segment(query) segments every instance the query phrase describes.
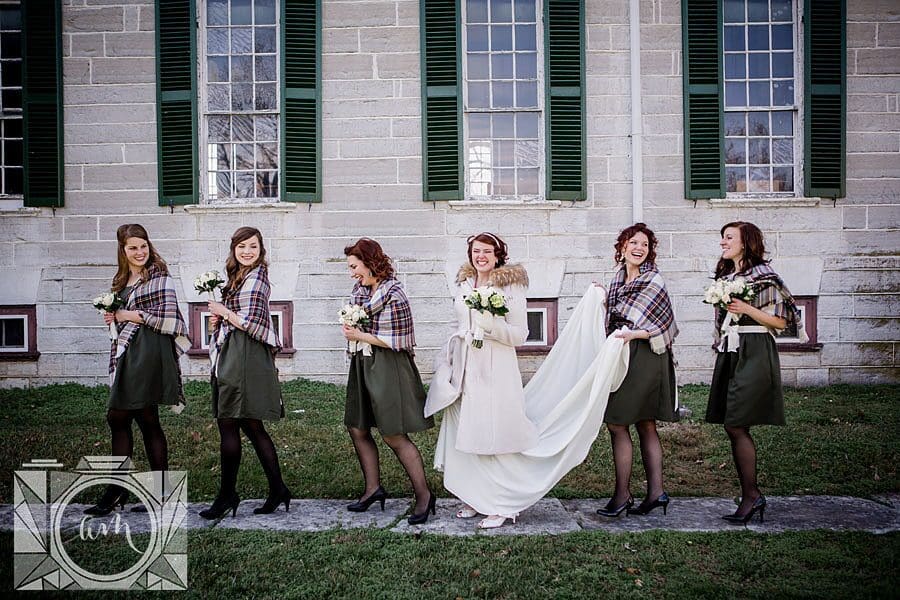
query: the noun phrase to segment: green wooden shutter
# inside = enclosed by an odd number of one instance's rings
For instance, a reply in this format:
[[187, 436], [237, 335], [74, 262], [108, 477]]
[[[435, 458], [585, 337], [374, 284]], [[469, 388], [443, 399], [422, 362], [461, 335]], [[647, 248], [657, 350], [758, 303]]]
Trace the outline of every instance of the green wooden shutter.
[[24, 203], [27, 207], [62, 207], [64, 202], [63, 153], [63, 125], [61, 25], [61, 2], [57, 0], [30, 0], [22, 2], [23, 46]]
[[725, 184], [723, 150], [724, 145], [722, 83], [722, 6], [719, 0], [682, 0], [683, 68], [684, 153], [685, 161], [685, 197], [690, 198], [725, 198]]
[[846, 0], [805, 0], [804, 11], [806, 29], [805, 33], [804, 140], [804, 166], [805, 196], [810, 197], [845, 197], [846, 99]]
[[458, 21], [461, 14], [458, 0], [420, 0], [420, 26], [422, 73], [423, 151], [423, 197], [425, 201], [462, 199], [464, 194], [462, 159], [462, 119], [460, 41]]
[[547, 198], [554, 200], [582, 200], [586, 199], [585, 154], [584, 60], [583, 56], [584, 0], [547, 0], [544, 5], [545, 41], [544, 46], [546, 94], [546, 158], [547, 172], [546, 176]]
[[156, 0], [157, 85], [158, 196], [160, 205], [168, 206], [198, 203], [198, 179], [196, 36], [196, 22], [194, 0]]
[[296, 202], [321, 202], [321, 155], [320, 151], [321, 127], [321, 0], [283, 0], [281, 37], [282, 49], [282, 135], [281, 139], [282, 161], [282, 200]]

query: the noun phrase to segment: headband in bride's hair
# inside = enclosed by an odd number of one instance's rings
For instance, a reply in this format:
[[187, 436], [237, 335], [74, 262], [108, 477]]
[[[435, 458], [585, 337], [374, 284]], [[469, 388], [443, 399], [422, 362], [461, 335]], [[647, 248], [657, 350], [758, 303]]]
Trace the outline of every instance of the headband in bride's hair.
[[495, 241], [497, 245], [501, 248], [505, 248], [506, 244], [493, 234], [489, 232], [483, 232], [478, 234], [470, 236], [467, 240], [467, 243], [470, 244], [478, 237], [483, 235], [489, 237]]

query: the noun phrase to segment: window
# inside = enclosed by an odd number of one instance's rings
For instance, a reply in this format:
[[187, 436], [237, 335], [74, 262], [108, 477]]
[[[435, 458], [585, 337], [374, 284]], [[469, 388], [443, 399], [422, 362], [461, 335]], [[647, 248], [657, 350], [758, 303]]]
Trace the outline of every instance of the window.
[[23, 193], [23, 124], [22, 71], [21, 8], [18, 2], [2, 2], [0, 6], [0, 137], [2, 144], [0, 151], [0, 198], [21, 197]]
[[582, 200], [586, 199], [584, 99], [584, 0], [461, 0], [421, 0], [423, 125], [424, 200]]
[[[843, 197], [845, 193], [846, 142], [846, 0], [682, 0], [683, 41], [685, 198], [695, 199], [765, 196]], [[796, 40], [803, 38], [802, 53]]]
[[519, 354], [540, 354], [549, 352], [558, 337], [558, 299], [528, 299], [527, 304], [527, 321], [529, 332], [525, 343], [516, 349]]
[[535, 0], [466, 0], [464, 11], [465, 79], [466, 196], [475, 199], [535, 199], [539, 197], [542, 158], [541, 145], [541, 81], [538, 75], [542, 67], [538, 50], [539, 15]]
[[205, 59], [200, 61], [200, 97], [202, 153], [201, 159], [205, 165], [202, 193], [208, 202], [241, 200], [260, 201], [276, 201], [279, 197], [279, 47], [279, 30], [276, 18], [277, 0], [215, 0], [197, 4], [206, 9], [200, 20], [200, 46], [204, 51]]
[[[210, 314], [207, 310], [207, 302], [189, 302], [190, 338], [193, 346], [187, 352], [190, 357], [208, 357], [211, 340]], [[293, 305], [292, 301], [271, 301], [269, 307], [274, 329], [283, 347], [276, 357], [290, 357], [297, 351], [292, 346]]]
[[817, 343], [817, 296], [795, 296], [795, 302], [803, 320], [808, 338], [807, 343], [800, 343], [796, 325], [789, 327], [776, 337], [779, 351], [786, 352], [808, 352], [817, 351], [822, 348], [822, 344]]
[[321, 133], [320, 67], [321, 47], [321, 0], [156, 0], [158, 77], [157, 96], [159, 203], [165, 206], [204, 203], [318, 202], [321, 198], [321, 158], [318, 150]]
[[793, 193], [795, 189], [796, 162], [797, 96], [795, 88], [795, 18], [791, 0], [725, 0], [723, 41], [724, 61], [725, 147], [726, 194], [763, 193]]
[[40, 355], [37, 349], [36, 335], [37, 331], [36, 310], [34, 305], [7, 305], [0, 307], [0, 360], [36, 360]]

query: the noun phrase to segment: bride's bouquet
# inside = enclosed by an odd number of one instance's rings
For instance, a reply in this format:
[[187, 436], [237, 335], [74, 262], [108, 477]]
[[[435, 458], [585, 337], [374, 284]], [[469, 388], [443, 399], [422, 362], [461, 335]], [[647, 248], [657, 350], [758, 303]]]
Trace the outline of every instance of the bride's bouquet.
[[[124, 302], [120, 296], [114, 292], [109, 292], [96, 297], [92, 301], [92, 306], [98, 310], [101, 314], [109, 312], [113, 313], [124, 306]], [[118, 335], [115, 321], [109, 324], [109, 335], [111, 340], [115, 340]]]
[[[708, 288], [704, 294], [704, 302], [726, 310], [729, 303], [735, 298], [745, 301], [750, 301], [755, 294], [751, 284], [741, 277], [737, 277], [732, 280], [722, 279], [716, 279]], [[741, 316], [732, 313], [728, 313], [730, 320], [736, 323]], [[723, 328], [727, 325], [729, 318], [726, 318], [723, 324]]]
[[[360, 305], [352, 304], [345, 304], [339, 311], [339, 322], [343, 325], [358, 329], [362, 325], [368, 324], [370, 320], [365, 308]], [[362, 349], [364, 356], [371, 356], [371, 345], [365, 342], [349, 341], [348, 351], [353, 354]]]
[[[476, 288], [465, 298], [465, 305], [479, 312], [485, 312], [494, 316], [503, 316], [507, 314], [509, 310], [505, 296], [498, 290], [492, 287]], [[476, 348], [483, 348], [484, 329], [476, 324], [473, 334], [472, 346]]]
[[210, 300], [215, 300], [214, 292], [222, 286], [225, 282], [221, 275], [216, 270], [212, 270], [199, 275], [194, 281], [194, 286], [195, 290], [201, 293], [207, 293]]

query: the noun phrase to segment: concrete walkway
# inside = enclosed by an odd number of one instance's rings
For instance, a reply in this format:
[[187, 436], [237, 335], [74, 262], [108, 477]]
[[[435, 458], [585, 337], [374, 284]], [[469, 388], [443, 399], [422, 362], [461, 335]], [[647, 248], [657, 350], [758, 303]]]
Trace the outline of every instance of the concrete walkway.
[[[261, 499], [241, 501], [236, 519], [229, 516], [210, 523], [197, 515], [209, 503], [191, 503], [184, 524], [187, 529], [225, 528], [230, 529], [317, 532], [339, 529], [375, 528], [410, 534], [424, 532], [452, 536], [481, 535], [542, 535], [594, 530], [612, 533], [640, 532], [652, 530], [695, 532], [729, 532], [745, 530], [743, 526], [731, 525], [719, 519], [721, 515], [733, 512], [736, 508], [732, 499], [703, 497], [673, 497], [666, 516], [659, 508], [647, 516], [624, 516], [611, 519], [598, 516], [595, 511], [605, 505], [607, 499], [561, 500], [547, 497], [521, 514], [515, 525], [509, 523], [498, 529], [481, 531], [476, 528], [479, 518], [457, 519], [454, 514], [462, 505], [457, 499], [438, 499], [437, 514], [420, 526], [408, 526], [405, 517], [411, 501], [407, 499], [388, 499], [383, 512], [376, 504], [366, 513], [350, 513], [345, 508], [347, 500], [296, 499], [291, 502], [290, 512], [285, 513], [283, 507], [271, 515], [254, 515], [252, 510], [263, 503]], [[763, 524], [756, 518], [745, 529], [760, 533], [824, 529], [842, 531], [861, 531], [879, 534], [900, 530], [900, 494], [894, 493], [867, 499], [831, 496], [769, 496]], [[118, 514], [121, 520], [128, 523], [132, 533], [147, 531], [150, 526], [149, 515], [126, 510], [98, 519], [108, 522]], [[78, 529], [82, 524], [84, 504], [66, 506], [62, 521], [63, 529]], [[13, 526], [13, 506], [0, 504], [0, 530], [11, 530]]]

